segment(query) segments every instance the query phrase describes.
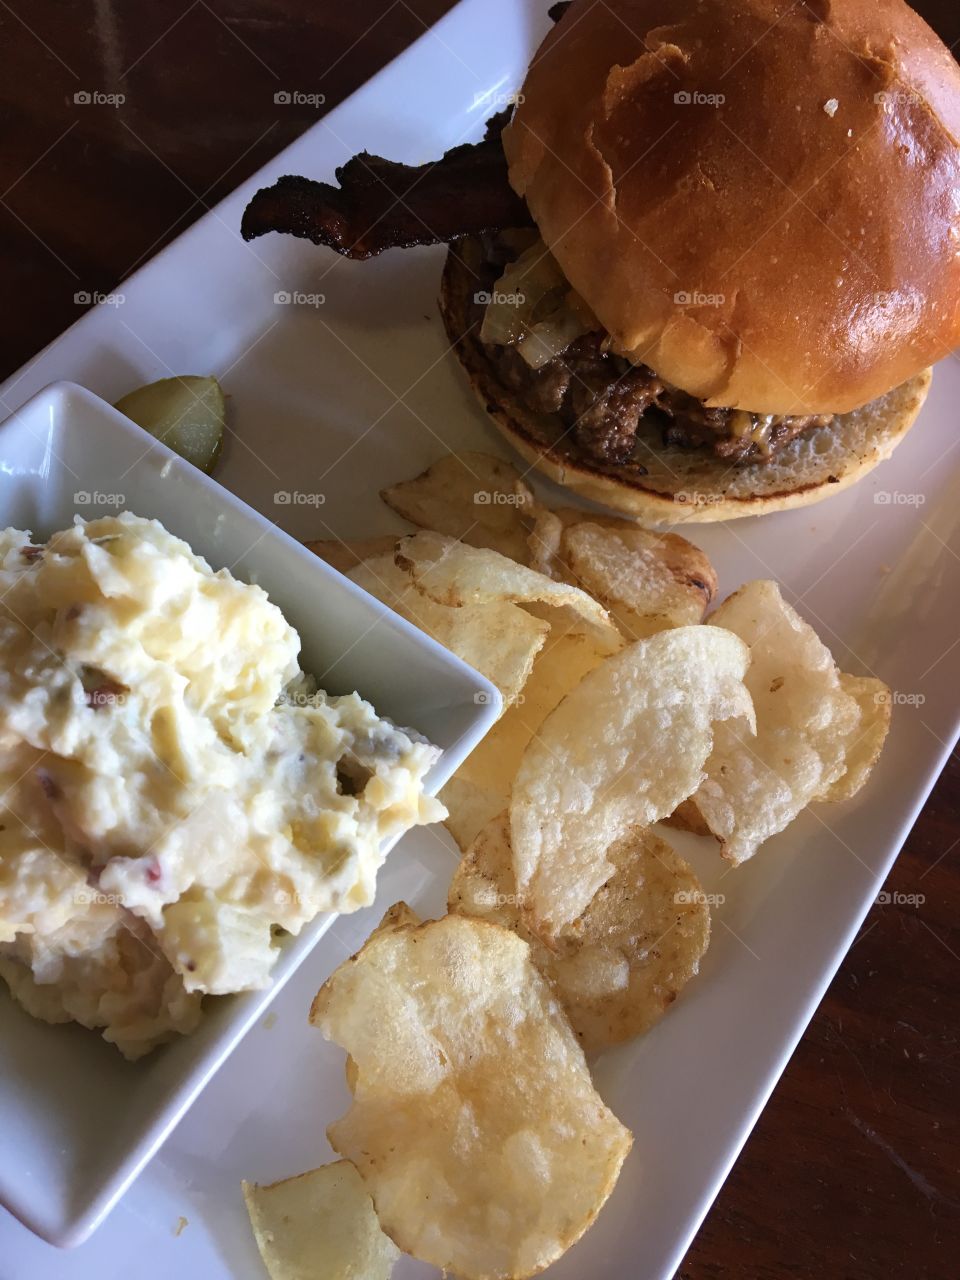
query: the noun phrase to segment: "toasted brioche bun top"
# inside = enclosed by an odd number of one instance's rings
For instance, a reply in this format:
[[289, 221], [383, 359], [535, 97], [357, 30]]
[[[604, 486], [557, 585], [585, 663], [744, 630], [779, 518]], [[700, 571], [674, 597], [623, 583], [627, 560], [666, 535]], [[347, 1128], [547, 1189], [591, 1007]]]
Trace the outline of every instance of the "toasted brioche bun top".
[[513, 187], [525, 198], [547, 245], [621, 351], [707, 404], [780, 414], [846, 412], [891, 390], [960, 344], [960, 70], [944, 44], [902, 0], [685, 0], [575, 0], [535, 55], [503, 141]]

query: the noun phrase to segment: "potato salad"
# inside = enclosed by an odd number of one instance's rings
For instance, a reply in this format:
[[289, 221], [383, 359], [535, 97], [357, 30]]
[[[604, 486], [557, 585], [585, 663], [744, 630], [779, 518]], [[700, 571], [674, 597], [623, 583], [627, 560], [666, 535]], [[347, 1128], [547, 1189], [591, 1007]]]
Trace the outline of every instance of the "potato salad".
[[300, 637], [263, 590], [212, 568], [158, 522], [124, 514], [75, 524], [41, 545], [14, 528], [0, 533], [0, 975], [28, 1012], [49, 1022], [75, 1021], [98, 1030], [131, 1059], [198, 1023], [202, 995], [232, 993], [267, 986], [283, 933], [296, 934], [321, 911], [349, 912], [372, 902], [385, 839], [445, 815], [441, 804], [423, 793], [423, 779], [440, 752], [414, 732], [397, 728], [358, 695], [327, 696], [299, 669]]

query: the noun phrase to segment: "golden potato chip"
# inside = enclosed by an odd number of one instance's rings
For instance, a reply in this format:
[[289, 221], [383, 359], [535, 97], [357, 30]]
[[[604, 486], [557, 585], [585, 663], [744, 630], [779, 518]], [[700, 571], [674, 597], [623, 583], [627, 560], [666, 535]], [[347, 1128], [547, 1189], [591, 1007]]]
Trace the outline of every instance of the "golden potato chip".
[[[406, 925], [416, 925], [422, 923], [420, 918], [405, 901], [398, 901], [387, 910], [369, 937]], [[345, 1079], [351, 1094], [355, 1092], [358, 1075], [358, 1071], [355, 1061], [348, 1053], [345, 1060]]]
[[554, 630], [534, 660], [532, 671], [516, 701], [475, 749], [442, 790], [439, 797], [448, 809], [446, 825], [462, 850], [468, 847], [481, 829], [508, 805], [514, 777], [527, 744], [549, 713], [586, 673], [594, 668], [602, 659], [588, 636]]
[[342, 1160], [265, 1186], [243, 1181], [242, 1190], [257, 1245], [271, 1280], [314, 1280], [321, 1275], [325, 1280], [387, 1280], [401, 1252], [382, 1230], [363, 1179], [350, 1161]]
[[637, 520], [624, 515], [613, 515], [601, 510], [588, 510], [584, 508], [572, 507], [559, 507], [554, 509], [554, 513], [559, 519], [564, 529], [586, 521], [613, 530], [631, 530], [646, 528]]
[[847, 748], [845, 772], [816, 798], [831, 802], [847, 800], [856, 795], [866, 782], [881, 752], [889, 729], [892, 709], [892, 697], [889, 688], [879, 679], [872, 677], [859, 677], [840, 672], [841, 687], [857, 701], [861, 714], [861, 719], [853, 739]]
[[649, 830], [628, 832], [607, 855], [615, 870], [579, 918], [555, 937], [551, 951], [526, 929], [513, 873], [508, 814], [504, 811], [485, 827], [460, 863], [448, 893], [448, 910], [489, 920], [513, 930], [530, 945], [534, 964], [552, 981], [584, 1050], [595, 1051], [645, 1033], [662, 1015], [696, 971], [709, 942], [710, 916], [706, 899], [692, 870], [667, 843]]
[[399, 535], [381, 535], [349, 541], [335, 539], [307, 542], [303, 545], [345, 575], [365, 561], [389, 555], [391, 557]]
[[573, 580], [608, 609], [627, 639], [640, 639], [667, 628], [700, 623], [717, 590], [716, 573], [705, 554], [685, 539], [673, 533], [657, 533], [623, 522], [615, 527], [584, 519], [569, 525], [563, 532], [560, 556]]
[[784, 601], [775, 581], [749, 582], [728, 598], [708, 620], [713, 627], [737, 634], [750, 648], [750, 664], [745, 681], [756, 708], [756, 735], [745, 732], [743, 725], [732, 722], [718, 726], [703, 781], [692, 799], [709, 828], [721, 841], [723, 856], [737, 865], [753, 855], [765, 840], [785, 828], [812, 799], [829, 792], [846, 775], [850, 756], [859, 786], [879, 748], [882, 730], [875, 725], [859, 740], [865, 715], [856, 697], [847, 691], [831, 654], [810, 625]]
[[545, 607], [560, 615], [566, 629], [574, 628], [589, 635], [603, 652], [613, 653], [623, 646], [622, 636], [605, 609], [579, 588], [551, 579], [490, 550], [474, 548], [441, 535], [424, 531], [400, 540], [395, 553], [396, 564], [408, 574], [417, 588], [437, 603], [453, 607], [462, 607], [504, 600], [527, 607], [527, 611], [542, 617]]
[[559, 565], [559, 559], [564, 526], [562, 520], [554, 512], [536, 502], [531, 509], [533, 520], [526, 541], [527, 552], [524, 561], [529, 567], [549, 577], [561, 580], [568, 580]]
[[465, 1280], [531, 1276], [553, 1261], [584, 1233], [611, 1192], [631, 1143], [630, 1135], [595, 1092], [582, 1051], [551, 988], [532, 962], [528, 946], [512, 932], [486, 921], [453, 915], [419, 925], [394, 927], [371, 937], [360, 952], [340, 966], [316, 996], [310, 1019], [356, 1060], [356, 1091], [350, 1111], [327, 1129], [332, 1146], [357, 1164], [371, 1193], [383, 1229], [407, 1252]]
[[749, 658], [745, 643], [717, 627], [692, 626], [662, 632], [627, 647], [588, 674], [548, 716], [526, 749], [513, 785], [510, 813], [514, 868], [529, 926], [546, 940], [577, 918], [615, 869], [607, 854], [629, 828], [648, 826], [669, 814], [698, 787], [713, 740], [713, 722], [739, 716], [751, 723], [753, 711], [743, 680]]
[[444, 456], [415, 479], [381, 490], [381, 498], [399, 514], [412, 523], [462, 541], [474, 547], [488, 548], [521, 562], [525, 560], [527, 527], [523, 517], [533, 500], [532, 492], [510, 464], [498, 458], [477, 451]]
[[[385, 554], [366, 558], [346, 570], [346, 575], [365, 590], [402, 615], [409, 616], [409, 603], [419, 604], [419, 598], [411, 592], [408, 578], [396, 569], [392, 550]], [[425, 610], [423, 615], [428, 617], [431, 611]]]
[[518, 606], [501, 600], [460, 608], [448, 607], [437, 603], [417, 590], [406, 573], [397, 567], [392, 555], [365, 561], [347, 574], [356, 584], [375, 596], [490, 679], [502, 694], [505, 708], [516, 700], [533, 668], [534, 660], [550, 630], [549, 623], [534, 617]]
[[[421, 919], [406, 902], [401, 900], [389, 907], [367, 939], [368, 942], [374, 937], [399, 927], [420, 925]], [[359, 1074], [356, 1062], [348, 1052], [345, 1058], [344, 1069], [346, 1085], [353, 1095], [356, 1091]]]
[[[497, 805], [505, 803], [504, 796], [508, 797], [512, 779], [505, 768], [501, 770], [495, 757], [491, 757], [489, 775], [483, 767], [468, 771], [465, 764], [451, 777], [437, 795], [447, 812], [443, 823], [461, 851], [465, 850], [490, 818]], [[501, 721], [485, 737], [484, 742], [490, 740]]]

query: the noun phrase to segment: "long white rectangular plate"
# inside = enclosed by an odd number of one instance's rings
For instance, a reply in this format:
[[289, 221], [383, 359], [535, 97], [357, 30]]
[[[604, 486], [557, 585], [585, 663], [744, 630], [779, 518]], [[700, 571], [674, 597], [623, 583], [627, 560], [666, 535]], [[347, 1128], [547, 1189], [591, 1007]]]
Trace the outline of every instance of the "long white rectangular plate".
[[[671, 1276], [859, 927], [960, 730], [960, 656], [955, 612], [960, 590], [960, 504], [956, 503], [958, 364], [941, 364], [921, 419], [894, 457], [853, 490], [808, 510], [693, 529], [718, 568], [723, 593], [756, 576], [773, 576], [828, 641], [844, 669], [881, 675], [896, 693], [891, 738], [870, 786], [853, 803], [811, 810], [744, 868], [725, 876], [715, 852], [684, 841], [708, 892], [724, 894], [701, 975], [651, 1035], [599, 1059], [596, 1080], [607, 1101], [635, 1133], [635, 1146], [611, 1201], [587, 1236], [552, 1272], [560, 1280], [665, 1280]], [[376, 494], [382, 485], [416, 473], [450, 447], [506, 451], [468, 394], [446, 344], [435, 306], [442, 250], [403, 251], [360, 265], [294, 240], [271, 236], [246, 247], [237, 234], [243, 206], [255, 189], [286, 172], [329, 177], [336, 165], [363, 148], [416, 163], [479, 135], [493, 104], [517, 85], [547, 23], [542, 0], [465, 0], [421, 40], [127, 282], [122, 306], [93, 310], [0, 389], [8, 409], [54, 378], [67, 376], [112, 400], [139, 382], [173, 372], [216, 373], [231, 395], [232, 434], [217, 478], [297, 537], [354, 536], [399, 528]], [[342, 1053], [305, 1024], [309, 1002], [321, 980], [362, 940], [383, 907], [401, 895], [425, 913], [441, 911], [455, 852], [443, 836], [425, 835], [406, 841], [388, 865], [377, 908], [337, 921], [272, 1006], [275, 1016], [249, 1035], [101, 1230], [71, 1255], [58, 1255], [11, 1221], [0, 1217], [3, 1280], [164, 1280], [176, 1274], [213, 1280], [263, 1280], [239, 1194], [240, 1177], [270, 1181], [329, 1159], [323, 1128], [346, 1106]], [[403, 1259], [397, 1280], [436, 1274]]]

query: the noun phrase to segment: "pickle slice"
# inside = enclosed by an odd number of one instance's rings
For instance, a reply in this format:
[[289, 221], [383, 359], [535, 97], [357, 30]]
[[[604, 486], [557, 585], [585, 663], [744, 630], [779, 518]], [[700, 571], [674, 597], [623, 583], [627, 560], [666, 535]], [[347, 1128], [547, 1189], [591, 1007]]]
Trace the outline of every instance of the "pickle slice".
[[224, 431], [225, 403], [223, 392], [217, 379], [211, 376], [186, 375], [166, 378], [139, 387], [116, 402], [115, 407], [182, 457], [206, 473], [211, 473], [221, 451]]

